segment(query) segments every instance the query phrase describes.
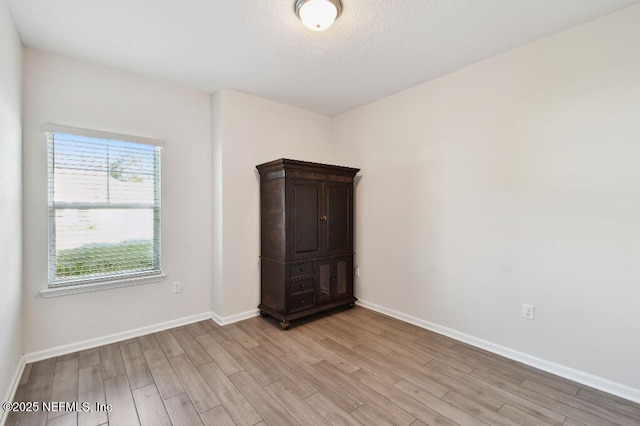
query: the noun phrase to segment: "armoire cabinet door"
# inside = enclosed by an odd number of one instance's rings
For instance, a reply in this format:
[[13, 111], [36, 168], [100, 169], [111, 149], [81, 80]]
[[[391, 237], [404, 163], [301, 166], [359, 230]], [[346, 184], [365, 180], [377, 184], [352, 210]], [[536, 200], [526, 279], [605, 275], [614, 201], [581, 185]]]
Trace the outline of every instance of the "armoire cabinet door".
[[353, 270], [351, 264], [352, 262], [350, 257], [345, 257], [329, 260], [316, 262], [317, 280], [317, 287], [316, 291], [318, 304], [325, 302], [330, 302], [341, 298], [353, 296]]
[[324, 244], [325, 251], [324, 254], [328, 256], [347, 254], [352, 254], [352, 206], [351, 185], [342, 183], [329, 182], [325, 183], [324, 194], [324, 206], [326, 218], [326, 228]]
[[320, 216], [322, 205], [322, 182], [302, 179], [291, 179], [287, 182], [288, 214], [289, 229], [288, 238], [289, 254], [291, 259], [301, 259], [322, 256], [322, 223]]

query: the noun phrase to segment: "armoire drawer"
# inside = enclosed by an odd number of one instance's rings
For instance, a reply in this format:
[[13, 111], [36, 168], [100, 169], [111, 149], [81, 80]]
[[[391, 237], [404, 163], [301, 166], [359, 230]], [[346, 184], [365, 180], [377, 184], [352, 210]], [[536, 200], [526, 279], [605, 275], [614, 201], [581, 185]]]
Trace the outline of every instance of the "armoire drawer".
[[287, 304], [289, 312], [294, 312], [300, 310], [305, 309], [313, 305], [314, 301], [314, 294], [313, 290], [305, 292], [298, 293], [291, 295], [287, 298]]
[[303, 277], [305, 278], [300, 278], [292, 280], [288, 283], [288, 294], [290, 295], [302, 292], [311, 291], [314, 289], [314, 277]]
[[289, 277], [291, 278], [299, 276], [308, 275], [313, 275], [313, 262], [305, 262], [307, 263], [302, 263], [289, 265]]

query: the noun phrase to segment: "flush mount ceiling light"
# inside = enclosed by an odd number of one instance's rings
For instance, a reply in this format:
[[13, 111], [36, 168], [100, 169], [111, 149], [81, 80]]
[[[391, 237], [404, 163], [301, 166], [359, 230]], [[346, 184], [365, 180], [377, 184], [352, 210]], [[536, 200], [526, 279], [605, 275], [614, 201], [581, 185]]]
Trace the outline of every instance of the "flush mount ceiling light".
[[342, 10], [342, 5], [340, 0], [296, 0], [295, 9], [297, 15], [306, 27], [314, 31], [322, 31], [329, 28], [340, 14]]

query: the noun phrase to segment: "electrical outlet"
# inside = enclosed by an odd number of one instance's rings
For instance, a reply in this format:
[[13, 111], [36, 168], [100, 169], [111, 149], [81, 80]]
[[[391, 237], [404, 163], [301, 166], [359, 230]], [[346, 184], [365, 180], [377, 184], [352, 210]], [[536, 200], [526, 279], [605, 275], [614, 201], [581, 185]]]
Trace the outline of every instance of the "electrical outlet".
[[173, 293], [180, 293], [181, 291], [181, 282], [174, 282], [173, 285]]
[[534, 305], [528, 304], [523, 304], [522, 307], [522, 317], [526, 319], [534, 321], [535, 317], [535, 309]]
[[360, 270], [359, 266], [356, 266], [355, 269], [354, 274], [355, 272], [355, 277], [359, 277], [360, 275]]

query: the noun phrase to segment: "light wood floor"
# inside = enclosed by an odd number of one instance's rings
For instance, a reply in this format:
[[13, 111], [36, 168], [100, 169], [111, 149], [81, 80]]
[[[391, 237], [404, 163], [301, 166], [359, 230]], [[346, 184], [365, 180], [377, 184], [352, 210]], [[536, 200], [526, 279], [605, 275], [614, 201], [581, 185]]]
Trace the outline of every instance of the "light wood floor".
[[255, 318], [221, 328], [210, 320], [109, 345], [27, 365], [15, 401], [78, 401], [113, 405], [111, 412], [46, 412], [11, 414], [6, 424], [53, 425], [249, 425], [327, 424], [404, 425], [440, 424], [445, 425], [640, 425], [640, 405], [589, 388], [370, 311], [359, 307], [292, 323], [291, 330], [283, 332], [273, 319]]

